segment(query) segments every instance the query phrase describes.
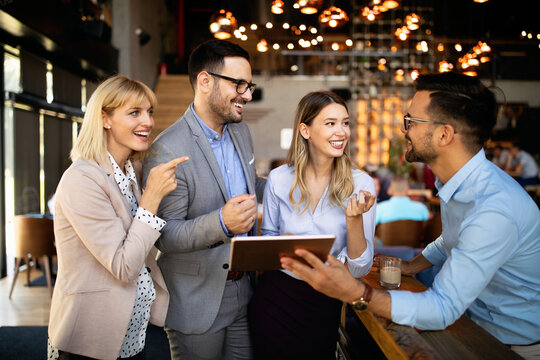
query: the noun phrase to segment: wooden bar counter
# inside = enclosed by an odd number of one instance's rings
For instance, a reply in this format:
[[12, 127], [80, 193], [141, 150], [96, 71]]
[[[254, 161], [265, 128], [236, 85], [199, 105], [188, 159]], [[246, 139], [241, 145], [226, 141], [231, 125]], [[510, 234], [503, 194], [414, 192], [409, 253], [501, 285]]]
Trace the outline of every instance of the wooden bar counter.
[[[420, 331], [408, 326], [395, 324], [390, 320], [377, 316], [368, 310], [361, 312], [355, 311], [356, 314], [385, 355], [389, 359], [457, 359], [461, 360], [468, 359], [522, 359], [517, 354], [467, 317], [462, 315], [455, 323], [444, 330], [436, 331]], [[414, 278], [409, 276], [402, 276], [402, 281], [399, 290], [406, 290], [414, 292], [420, 292], [427, 289], [424, 285]], [[379, 281], [379, 273], [378, 269], [373, 268], [371, 272], [362, 279], [375, 288], [381, 288]]]

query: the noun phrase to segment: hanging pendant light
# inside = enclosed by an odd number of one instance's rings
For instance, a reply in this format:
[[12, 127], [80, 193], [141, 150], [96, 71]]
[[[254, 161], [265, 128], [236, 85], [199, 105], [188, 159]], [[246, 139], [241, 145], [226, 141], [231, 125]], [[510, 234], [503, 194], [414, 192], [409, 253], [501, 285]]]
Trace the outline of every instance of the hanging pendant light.
[[419, 15], [415, 13], [410, 13], [412, 14], [407, 15], [405, 19], [405, 22], [408, 29], [412, 31], [419, 29], [420, 23], [420, 17]]
[[267, 40], [263, 38], [264, 39], [260, 39], [256, 46], [258, 52], [264, 52], [268, 51], [268, 44]]
[[214, 37], [222, 40], [231, 38], [233, 33], [237, 28], [237, 21], [232, 12], [222, 9], [217, 12], [213, 14], [210, 20], [210, 30]]
[[328, 26], [332, 28], [336, 28], [342, 26], [348, 22], [349, 18], [345, 11], [341, 9], [334, 6], [331, 7], [323, 11], [319, 17], [319, 22], [323, 25]]
[[323, 2], [323, 0], [297, 0], [294, 5], [294, 8], [296, 8], [300, 10], [303, 14], [305, 14], [309, 15], [317, 13], [321, 7]]
[[281, 0], [274, 0], [273, 2], [272, 0], [271, 11], [272, 13], [277, 14], [281, 14], [285, 11], [283, 10], [284, 4], [285, 3]]
[[399, 5], [399, 1], [397, 0], [385, 0], [382, 5], [384, 7], [388, 9], [393, 9], [398, 7]]

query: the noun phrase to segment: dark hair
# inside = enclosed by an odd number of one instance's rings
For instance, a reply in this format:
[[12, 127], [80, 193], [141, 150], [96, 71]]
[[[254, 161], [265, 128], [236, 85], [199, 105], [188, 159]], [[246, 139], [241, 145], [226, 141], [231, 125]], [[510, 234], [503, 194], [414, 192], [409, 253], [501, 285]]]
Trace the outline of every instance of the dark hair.
[[496, 121], [497, 105], [494, 94], [477, 78], [453, 72], [447, 72], [438, 74], [428, 74], [419, 76], [415, 82], [416, 91], [430, 91], [431, 100], [427, 111], [438, 120], [451, 124], [462, 137], [463, 144], [470, 152], [475, 153], [482, 147], [489, 137]]
[[249, 56], [248, 52], [238, 45], [224, 40], [209, 40], [197, 46], [190, 55], [188, 63], [188, 70], [189, 78], [192, 88], [195, 89], [198, 74], [202, 71], [208, 71], [218, 73], [220, 72], [223, 66], [225, 57], [242, 57], [249, 61]]

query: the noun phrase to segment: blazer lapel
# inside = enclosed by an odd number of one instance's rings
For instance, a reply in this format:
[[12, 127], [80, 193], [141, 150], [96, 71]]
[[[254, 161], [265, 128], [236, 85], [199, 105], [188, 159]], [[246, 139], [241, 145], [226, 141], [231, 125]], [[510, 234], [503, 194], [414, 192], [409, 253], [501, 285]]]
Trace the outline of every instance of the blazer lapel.
[[[123, 220], [124, 224], [127, 228], [133, 219], [131, 211], [131, 205], [125, 197], [121, 192], [115, 179], [113, 169], [111, 163], [107, 160], [97, 163], [106, 173], [108, 177], [108, 181], [118, 194], [123, 204], [125, 209], [125, 213], [119, 213]], [[135, 195], [138, 203], [140, 199], [141, 194], [138, 188], [133, 190]]]
[[250, 170], [250, 164], [246, 163], [255, 155], [253, 154], [248, 154], [244, 146], [242, 146], [245, 142], [239, 141], [240, 135], [237, 130], [234, 124], [230, 124], [228, 130], [229, 128], [229, 133], [236, 149], [238, 153], [242, 166], [246, 180], [249, 195], [255, 193], [254, 184], [254, 179], [252, 179], [252, 173]]
[[225, 201], [228, 201], [228, 195], [221, 171], [218, 164], [213, 151], [209, 143], [204, 134], [200, 125], [197, 120], [194, 116], [191, 111], [188, 110], [185, 115], [185, 119], [187, 123], [190, 127], [193, 136], [197, 144], [208, 163], [222, 194]]

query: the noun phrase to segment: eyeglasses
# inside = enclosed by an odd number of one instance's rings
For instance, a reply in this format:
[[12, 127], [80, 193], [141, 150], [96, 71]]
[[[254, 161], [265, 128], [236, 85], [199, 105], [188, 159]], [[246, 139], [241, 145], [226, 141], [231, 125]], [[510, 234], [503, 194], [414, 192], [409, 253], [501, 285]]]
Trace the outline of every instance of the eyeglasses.
[[[426, 120], [412, 117], [408, 114], [406, 114], [403, 119], [404, 123], [404, 127], [407, 132], [410, 128], [411, 122], [430, 123], [438, 124], [443, 125], [448, 125], [448, 123], [444, 122], [437, 121], [431, 120]], [[458, 133], [457, 132], [454, 128], [454, 133]]]
[[249, 89], [252, 95], [254, 91], [256, 86], [256, 84], [255, 83], [251, 83], [244, 80], [237, 79], [210, 72], [206, 72], [211, 75], [222, 79], [227, 80], [236, 84], [236, 92], [241, 95], [245, 93]]

